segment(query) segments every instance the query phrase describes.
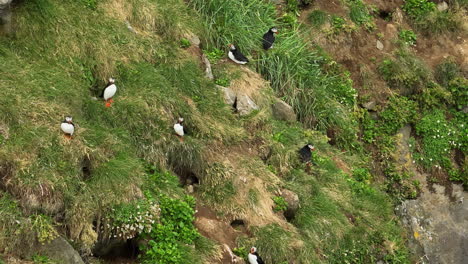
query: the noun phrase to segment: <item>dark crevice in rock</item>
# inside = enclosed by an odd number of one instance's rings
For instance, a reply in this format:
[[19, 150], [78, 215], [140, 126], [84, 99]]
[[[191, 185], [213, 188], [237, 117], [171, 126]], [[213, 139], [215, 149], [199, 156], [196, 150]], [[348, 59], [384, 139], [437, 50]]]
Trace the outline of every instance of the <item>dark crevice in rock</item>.
[[240, 227], [244, 227], [245, 225], [244, 221], [241, 219], [237, 219], [233, 220], [230, 224], [232, 228], [233, 227], [235, 229]]
[[92, 164], [90, 158], [87, 156], [85, 156], [82, 161], [81, 164], [81, 168], [83, 176], [83, 179], [86, 180], [90, 178], [91, 178], [92, 170]]
[[179, 181], [182, 186], [195, 185], [201, 184], [199, 179], [195, 173], [189, 170], [180, 170], [175, 172], [179, 178]]
[[124, 259], [133, 260], [137, 258], [139, 253], [138, 242], [136, 238], [131, 238], [133, 239], [123, 240], [113, 239], [105, 243], [98, 243], [94, 249], [93, 254], [98, 257], [107, 261], [120, 260]]
[[379, 10], [378, 15], [381, 19], [388, 21], [390, 21], [392, 18], [392, 12], [388, 10]]

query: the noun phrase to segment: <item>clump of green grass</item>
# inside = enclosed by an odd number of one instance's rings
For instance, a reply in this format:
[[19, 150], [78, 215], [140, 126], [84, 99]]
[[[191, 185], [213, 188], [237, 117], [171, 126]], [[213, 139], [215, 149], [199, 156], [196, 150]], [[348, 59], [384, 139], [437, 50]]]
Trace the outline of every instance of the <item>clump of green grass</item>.
[[424, 64], [413, 55], [411, 55], [408, 51], [400, 50], [395, 59], [384, 59], [379, 67], [379, 72], [390, 87], [399, 90], [400, 94], [407, 96], [417, 94], [421, 92], [423, 88], [430, 79], [430, 73]]
[[452, 60], [454, 59], [448, 59], [437, 65], [434, 74], [435, 79], [443, 86], [445, 87], [449, 87], [449, 82], [451, 81], [456, 77], [461, 76], [461, 70], [459, 66]]
[[452, 149], [457, 148], [462, 149], [462, 136], [461, 132], [465, 130], [462, 125], [450, 122], [446, 117], [444, 112], [440, 110], [432, 110], [434, 111], [427, 112], [416, 125], [416, 133], [423, 138], [421, 142], [422, 146], [421, 153], [415, 155], [415, 160], [421, 163], [424, 167], [428, 168], [440, 166], [444, 168], [452, 168], [450, 157]]
[[417, 113], [417, 103], [405, 97], [394, 96], [390, 98], [388, 103], [386, 107], [379, 115], [380, 119], [379, 122], [379, 126], [382, 131], [383, 132], [389, 135], [393, 135], [401, 128], [405, 125], [412, 122], [416, 119]]
[[311, 22], [314, 27], [319, 28], [323, 26], [327, 21], [328, 16], [327, 13], [321, 10], [315, 10], [311, 12], [308, 17], [309, 21]]
[[365, 3], [361, 0], [355, 0], [351, 1], [348, 1], [348, 5], [350, 6], [350, 13], [349, 15], [352, 21], [356, 24], [360, 26], [364, 26], [367, 30], [372, 30], [376, 27], [369, 9]]
[[408, 15], [411, 19], [415, 27], [422, 31], [426, 33], [435, 33], [454, 32], [460, 29], [462, 24], [462, 20], [463, 12], [455, 9], [444, 11], [440, 11], [436, 9], [436, 4], [427, 0], [406, 0], [402, 8]]

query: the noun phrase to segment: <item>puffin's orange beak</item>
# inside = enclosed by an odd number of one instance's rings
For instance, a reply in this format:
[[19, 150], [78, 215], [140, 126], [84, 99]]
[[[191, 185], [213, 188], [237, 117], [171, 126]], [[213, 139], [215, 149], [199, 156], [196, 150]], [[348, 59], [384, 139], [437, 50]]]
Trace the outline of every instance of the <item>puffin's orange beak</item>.
[[278, 32], [278, 31], [274, 33], [276, 34], [280, 33]]

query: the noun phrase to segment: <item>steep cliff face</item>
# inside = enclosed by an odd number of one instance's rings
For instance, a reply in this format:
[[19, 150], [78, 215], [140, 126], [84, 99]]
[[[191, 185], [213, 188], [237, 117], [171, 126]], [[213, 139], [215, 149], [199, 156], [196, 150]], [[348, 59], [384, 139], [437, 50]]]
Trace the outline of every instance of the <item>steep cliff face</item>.
[[[459, 19], [466, 10], [462, 1], [451, 1], [445, 11], [430, 10], [427, 20], [445, 21], [451, 28], [435, 37], [411, 17], [411, 10], [404, 7], [405, 1], [277, 1], [245, 0], [229, 2], [222, 0], [101, 0], [33, 0], [20, 2], [11, 9], [0, 9], [14, 12], [10, 24], [15, 30], [0, 38], [0, 230], [0, 258], [13, 263], [25, 260], [81, 263], [78, 253], [85, 262], [129, 263], [241, 263], [251, 246], [256, 246], [266, 263], [408, 263], [411, 258], [406, 242], [424, 246], [428, 252], [444, 241], [443, 237], [424, 244], [421, 237], [408, 239], [394, 213], [395, 205], [406, 199], [415, 199], [403, 203], [403, 219], [418, 225], [409, 224], [411, 232], [419, 229], [427, 219], [433, 219], [428, 230], [438, 232], [462, 230], [457, 222], [466, 209], [458, 198], [451, 201], [438, 191], [434, 197], [428, 190], [436, 181], [450, 187], [449, 179], [466, 183], [466, 115], [461, 115], [466, 104], [465, 35], [463, 23], [446, 19], [444, 11]], [[228, 44], [235, 44], [251, 61], [245, 66], [236, 65], [227, 58]], [[110, 107], [99, 97], [110, 76], [116, 79], [117, 92]], [[261, 37], [272, 25], [279, 28], [274, 48], [267, 51], [262, 50]], [[62, 133], [59, 122], [71, 115], [76, 129], [71, 140]], [[297, 150], [313, 144], [310, 162], [304, 163]], [[173, 126], [181, 116], [184, 120], [184, 138], [176, 137]], [[433, 199], [452, 209], [434, 211]], [[450, 227], [440, 228], [442, 219], [452, 219]], [[453, 262], [463, 255], [462, 251], [456, 251]], [[462, 243], [467, 239], [460, 235], [455, 243]]]

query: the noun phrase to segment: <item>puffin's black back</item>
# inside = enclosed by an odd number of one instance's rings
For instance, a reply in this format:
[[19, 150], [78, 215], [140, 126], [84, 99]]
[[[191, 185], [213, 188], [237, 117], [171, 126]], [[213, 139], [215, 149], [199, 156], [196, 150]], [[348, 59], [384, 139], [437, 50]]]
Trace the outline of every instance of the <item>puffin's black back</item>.
[[300, 149], [299, 152], [302, 162], [306, 162], [310, 161], [311, 157], [311, 151], [308, 145], [306, 145]]
[[268, 32], [263, 35], [263, 48], [266, 50], [272, 47], [273, 43], [274, 43], [275, 39], [274, 33], [270, 30]]
[[249, 60], [242, 54], [238, 48], [237, 48], [231, 52], [233, 53], [233, 54], [236, 60], [241, 61], [249, 62]]
[[105, 89], [111, 85], [113, 84], [109, 82], [108, 82], [102, 90], [100, 96], [102, 99], [104, 97], [104, 93]]
[[265, 263], [262, 258], [261, 258], [257, 252], [252, 253], [257, 257], [257, 263], [260, 264], [265, 264]]

